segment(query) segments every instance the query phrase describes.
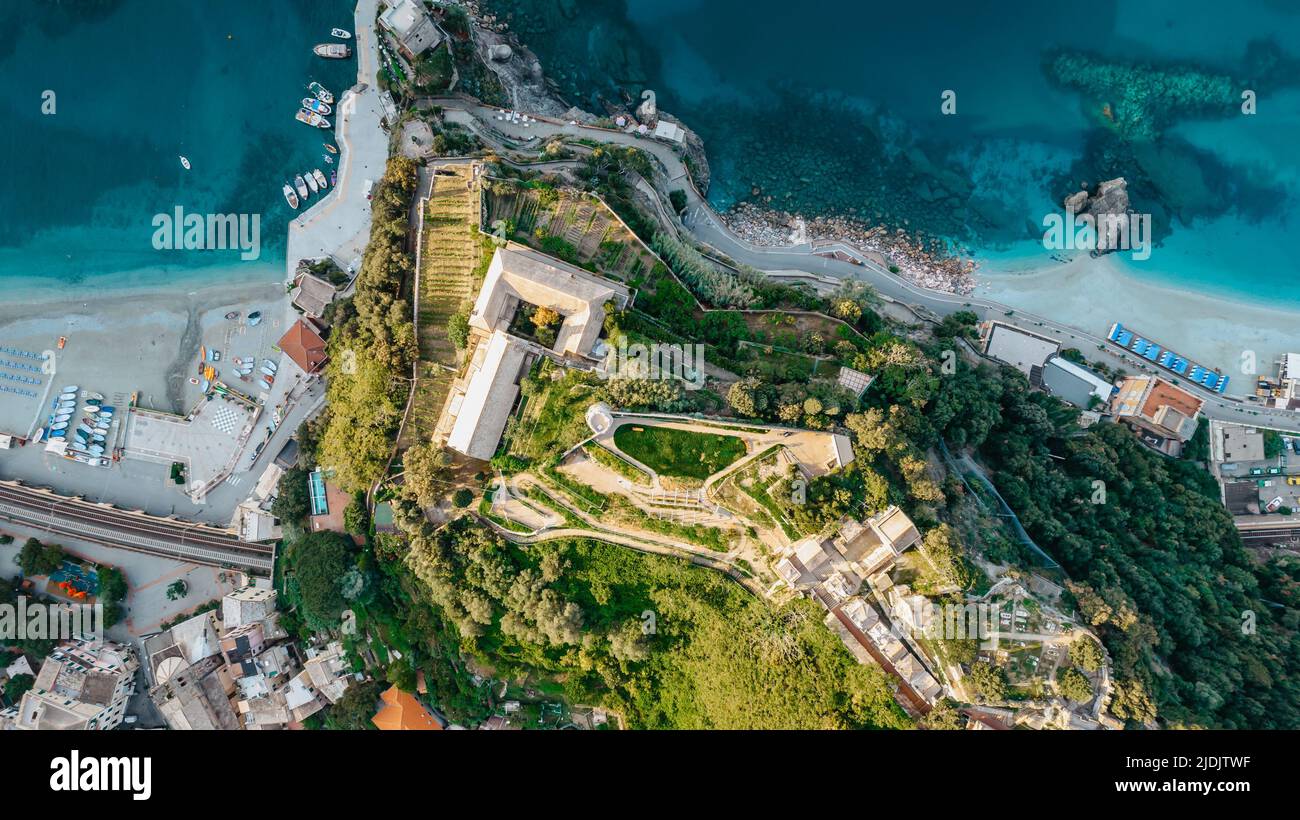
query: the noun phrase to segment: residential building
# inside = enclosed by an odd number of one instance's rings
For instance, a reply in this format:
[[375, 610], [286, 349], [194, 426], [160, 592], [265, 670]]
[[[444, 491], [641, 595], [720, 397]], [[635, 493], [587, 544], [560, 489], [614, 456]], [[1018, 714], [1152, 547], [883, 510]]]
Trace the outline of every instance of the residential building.
[[326, 309], [336, 296], [337, 288], [328, 281], [308, 272], [298, 273], [295, 279], [295, 285], [291, 293], [291, 300], [293, 305], [301, 310], [307, 316], [313, 319], [320, 319], [324, 314]]
[[28, 730], [112, 730], [123, 722], [129, 697], [134, 693], [134, 676], [140, 665], [131, 647], [103, 640], [73, 639], [61, 643], [43, 663], [32, 688], [24, 694], [17, 706], [0, 713], [0, 728]]
[[254, 586], [248, 586], [228, 594], [222, 598], [222, 622], [225, 629], [230, 629], [262, 621], [274, 615], [276, 611], [277, 592], [272, 588], [265, 588]]
[[328, 360], [326, 352], [326, 343], [316, 330], [300, 319], [279, 339], [278, 345], [282, 351], [303, 373], [311, 375], [320, 371]]
[[850, 519], [844, 521], [832, 542], [836, 549], [865, 576], [878, 574], [905, 551], [921, 541], [920, 535], [910, 518], [896, 506], [892, 506], [862, 522]]
[[423, 4], [417, 0], [386, 0], [388, 7], [379, 15], [379, 25], [391, 35], [402, 55], [409, 61], [413, 61], [421, 54], [439, 45], [443, 38], [442, 33], [426, 11]]
[[381, 730], [401, 730], [405, 731], [416, 730], [440, 730], [444, 728], [434, 716], [417, 700], [411, 694], [392, 686], [381, 695], [383, 704], [377, 714], [372, 717], [373, 724]]
[[1204, 400], [1169, 382], [1154, 376], [1134, 376], [1124, 379], [1111, 403], [1111, 413], [1119, 420], [1129, 424], [1136, 429], [1144, 442], [1156, 449], [1173, 456], [1180, 454], [1182, 445], [1195, 433]]

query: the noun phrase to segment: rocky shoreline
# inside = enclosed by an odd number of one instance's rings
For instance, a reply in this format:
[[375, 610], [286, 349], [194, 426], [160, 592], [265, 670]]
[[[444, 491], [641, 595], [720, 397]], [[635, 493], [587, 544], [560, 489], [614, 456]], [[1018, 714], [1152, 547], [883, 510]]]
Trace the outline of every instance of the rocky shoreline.
[[[974, 261], [953, 255], [947, 243], [912, 234], [901, 228], [890, 229], [841, 215], [827, 215], [806, 219], [795, 214], [742, 201], [720, 217], [737, 236], [758, 246], [777, 247], [813, 242], [823, 244], [844, 243], [913, 284], [947, 293], [966, 294], [974, 291]], [[484, 60], [497, 72], [515, 108], [583, 123], [611, 127], [634, 127], [637, 122], [652, 124], [660, 119], [677, 124], [685, 133], [683, 148], [695, 187], [707, 194], [711, 176], [703, 140], [680, 119], [655, 108], [653, 96], [634, 107], [632, 100], [602, 101], [605, 111], [593, 115], [565, 100], [556, 81], [545, 75], [538, 57], [522, 43], [506, 21], [482, 9], [474, 0], [465, 4], [475, 23], [477, 40], [484, 46]]]
[[732, 232], [751, 244], [767, 247], [781, 247], [809, 243], [815, 246], [841, 243], [850, 246], [883, 265], [905, 280], [925, 288], [961, 295], [973, 292], [977, 265], [974, 260], [953, 255], [943, 243], [912, 236], [902, 229], [892, 230], [839, 216], [817, 217], [810, 220], [789, 212], [762, 208], [751, 203], [740, 203], [723, 215], [723, 221]]

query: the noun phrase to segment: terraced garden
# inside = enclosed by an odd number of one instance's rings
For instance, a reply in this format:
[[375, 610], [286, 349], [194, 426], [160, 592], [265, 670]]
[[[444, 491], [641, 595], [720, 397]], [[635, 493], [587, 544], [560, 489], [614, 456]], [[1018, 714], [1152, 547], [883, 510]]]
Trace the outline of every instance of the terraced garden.
[[447, 320], [465, 304], [471, 301], [483, 266], [490, 257], [490, 245], [479, 232], [480, 194], [478, 187], [466, 188], [473, 174], [469, 165], [443, 166], [453, 175], [434, 175], [432, 193], [425, 206], [421, 235], [417, 320], [419, 352], [417, 379], [412, 407], [399, 446], [406, 447], [426, 437], [435, 427], [457, 367], [457, 350], [448, 337]]

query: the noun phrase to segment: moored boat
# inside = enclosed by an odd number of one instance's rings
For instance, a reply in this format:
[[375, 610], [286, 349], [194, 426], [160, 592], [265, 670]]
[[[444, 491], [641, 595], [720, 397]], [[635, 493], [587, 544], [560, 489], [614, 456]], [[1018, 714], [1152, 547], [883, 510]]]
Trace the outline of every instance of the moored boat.
[[323, 173], [318, 169], [313, 169], [312, 176], [321, 190], [325, 190], [329, 187], [327, 181]]
[[262, 315], [260, 311], [253, 311], [248, 314], [248, 326], [256, 326], [262, 320]]
[[338, 154], [338, 148], [331, 144], [327, 143], [323, 145], [327, 151], [332, 154]]
[[315, 98], [308, 97], [301, 100], [301, 106], [305, 109], [323, 115], [327, 115], [332, 113], [332, 108], [327, 104]]
[[351, 57], [352, 52], [349, 46], [338, 43], [321, 43], [313, 47], [313, 51], [317, 56], [328, 59], [345, 59]]
[[296, 120], [315, 127], [326, 128], [330, 127], [329, 121], [317, 113], [304, 109], [300, 109], [295, 116]]
[[283, 187], [283, 193], [286, 200], [290, 207], [296, 210], [299, 206], [299, 201], [292, 187], [286, 183]]
[[313, 81], [308, 86], [308, 90], [318, 99], [327, 104], [333, 104], [335, 99], [333, 93], [317, 82]]
[[191, 170], [191, 164], [187, 157], [182, 155], [178, 157], [181, 163], [181, 164], [185, 170]]
[[300, 175], [295, 177], [294, 184], [298, 193], [299, 197], [305, 200], [309, 195], [308, 188], [302, 176]]
[[320, 186], [314, 175], [309, 172], [302, 176], [305, 180], [312, 193], [315, 194], [320, 192]]
[[352, 35], [349, 31], [338, 28], [332, 28], [331, 35], [340, 39], [351, 39]]

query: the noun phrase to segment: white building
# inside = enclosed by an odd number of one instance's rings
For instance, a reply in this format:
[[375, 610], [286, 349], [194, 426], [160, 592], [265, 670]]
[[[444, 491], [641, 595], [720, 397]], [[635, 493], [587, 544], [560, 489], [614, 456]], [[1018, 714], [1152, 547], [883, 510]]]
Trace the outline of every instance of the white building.
[[496, 329], [487, 341], [476, 346], [465, 379], [454, 386], [449, 399], [447, 414], [453, 420], [447, 443], [448, 447], [472, 458], [488, 460], [494, 455], [519, 392], [519, 381], [526, 371], [531, 349], [530, 344]]
[[106, 641], [74, 639], [62, 643], [43, 663], [32, 689], [25, 693], [17, 707], [0, 716], [0, 728], [51, 730], [112, 730], [123, 722], [129, 697], [134, 693], [134, 675], [140, 666], [131, 647]]
[[469, 326], [486, 334], [508, 330], [521, 304], [550, 308], [563, 318], [552, 350], [561, 355], [592, 358], [592, 350], [604, 324], [606, 303], [613, 302], [618, 309], [625, 307], [630, 299], [629, 291], [622, 284], [599, 277], [514, 242], [496, 250], [469, 319]]
[[1034, 370], [1042, 367], [1047, 360], [1059, 352], [1060, 344], [1050, 339], [1001, 322], [993, 321], [986, 325], [984, 331], [984, 353], [1017, 369], [1033, 380]]
[[425, 51], [437, 46], [442, 41], [442, 34], [425, 10], [423, 4], [417, 0], [388, 0], [388, 7], [379, 17], [380, 26], [393, 37], [404, 57], [409, 60], [413, 60]]

